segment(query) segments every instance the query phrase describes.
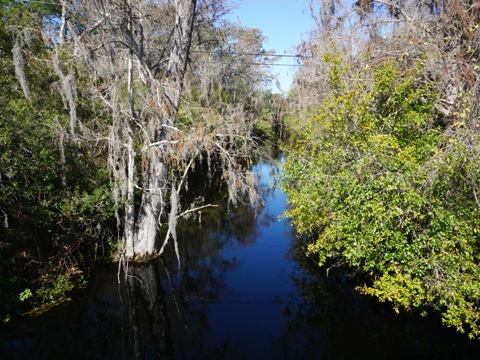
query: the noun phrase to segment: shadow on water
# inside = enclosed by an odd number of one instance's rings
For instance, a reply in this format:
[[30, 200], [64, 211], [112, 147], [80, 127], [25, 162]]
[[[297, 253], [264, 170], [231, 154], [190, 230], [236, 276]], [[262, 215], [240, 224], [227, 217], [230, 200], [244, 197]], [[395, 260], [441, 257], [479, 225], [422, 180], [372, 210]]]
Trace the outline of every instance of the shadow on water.
[[254, 166], [265, 203], [256, 210], [248, 206], [228, 209], [221, 192], [209, 192], [207, 201], [223, 204], [203, 212], [201, 225], [186, 221], [179, 232], [181, 261], [180, 269], [172, 249], [160, 259], [144, 264], [129, 265], [126, 279], [121, 272], [117, 283], [118, 264], [98, 264], [87, 288], [74, 291], [71, 301], [35, 318], [25, 318], [1, 328], [0, 359], [321, 359], [472, 359], [478, 356], [480, 343], [471, 341], [449, 329], [442, 328], [438, 318], [422, 318], [415, 314], [396, 315], [390, 307], [371, 298], [359, 295], [354, 289], [355, 283], [343, 269], [332, 269], [327, 278], [325, 269], [320, 269], [303, 255], [303, 242], [296, 237], [287, 220], [277, 220], [286, 207], [285, 197], [272, 183], [272, 173], [279, 170], [262, 161]]
[[297, 249], [303, 249], [305, 244], [302, 239], [296, 239], [293, 243], [291, 252], [296, 254], [298, 268], [291, 276], [297, 290], [287, 302], [284, 313], [285, 319], [283, 337], [281, 341], [285, 358], [294, 359], [447, 359], [472, 359], [477, 357], [480, 349], [480, 342], [472, 340], [450, 328], [443, 327], [439, 316], [432, 315], [422, 318], [419, 313], [395, 313], [389, 304], [378, 302], [376, 298], [362, 295], [355, 290], [356, 286], [362, 284], [360, 279], [351, 276], [347, 269], [339, 267], [320, 268], [312, 261], [299, 253]]

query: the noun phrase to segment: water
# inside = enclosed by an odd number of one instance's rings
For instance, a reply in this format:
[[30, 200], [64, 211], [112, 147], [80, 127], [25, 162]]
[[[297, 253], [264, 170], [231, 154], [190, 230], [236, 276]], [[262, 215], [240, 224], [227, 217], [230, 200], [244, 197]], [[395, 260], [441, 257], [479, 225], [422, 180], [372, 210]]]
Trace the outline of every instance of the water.
[[[265, 203], [256, 211], [247, 206], [228, 210], [225, 205], [205, 212], [200, 228], [193, 223], [184, 224], [180, 233], [181, 265], [180, 269], [171, 248], [162, 260], [130, 267], [128, 280], [117, 283], [118, 264], [98, 265], [88, 287], [74, 292], [72, 300], [36, 318], [26, 318], [1, 330], [0, 358], [5, 359], [385, 359], [473, 359], [478, 357], [480, 344], [442, 327], [438, 318], [422, 318], [415, 314], [396, 315], [387, 304], [379, 304], [374, 299], [361, 296], [353, 290], [355, 280], [339, 269], [331, 269], [328, 275], [301, 255], [302, 241], [296, 238], [287, 220], [277, 219], [286, 207], [285, 196], [273, 186], [272, 169], [268, 163], [259, 163], [254, 167]], [[212, 197], [222, 198], [223, 194], [216, 193]]]

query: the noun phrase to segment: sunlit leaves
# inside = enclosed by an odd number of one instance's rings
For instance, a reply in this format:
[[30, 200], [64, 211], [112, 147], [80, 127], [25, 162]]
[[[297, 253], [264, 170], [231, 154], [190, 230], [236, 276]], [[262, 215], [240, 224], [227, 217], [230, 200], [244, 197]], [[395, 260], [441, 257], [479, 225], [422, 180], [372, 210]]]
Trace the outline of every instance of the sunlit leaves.
[[301, 231], [313, 238], [308, 250], [321, 266], [329, 259], [338, 258], [370, 275], [371, 280], [358, 290], [392, 303], [396, 311], [420, 309], [425, 312], [432, 309], [442, 311], [445, 324], [466, 332], [472, 337], [479, 337], [480, 255], [478, 249], [479, 239], [477, 226], [479, 209], [480, 137], [459, 127], [453, 134], [434, 127], [434, 104], [437, 96], [431, 83], [423, 81], [422, 60], [407, 70], [393, 62], [380, 63], [373, 70], [373, 82], [368, 85], [360, 77], [352, 79], [351, 70], [333, 55], [325, 57], [330, 82], [326, 87], [333, 89], [308, 119], [299, 125], [285, 167], [284, 188], [289, 197], [290, 207], [288, 215]]

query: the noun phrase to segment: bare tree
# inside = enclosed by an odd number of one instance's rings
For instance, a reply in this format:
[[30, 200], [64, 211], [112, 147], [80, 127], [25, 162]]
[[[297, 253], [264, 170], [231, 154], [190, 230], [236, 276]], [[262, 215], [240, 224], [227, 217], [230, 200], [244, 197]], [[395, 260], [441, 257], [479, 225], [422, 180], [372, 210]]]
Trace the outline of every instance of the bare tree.
[[[328, 53], [337, 52], [354, 71], [372, 68], [377, 64], [387, 60], [403, 61], [407, 68], [412, 59], [425, 58], [425, 72], [430, 80], [438, 84], [439, 97], [436, 104], [437, 109], [447, 123], [454, 123], [454, 113], [458, 113], [459, 95], [469, 92], [478, 93], [477, 79], [479, 42], [478, 37], [479, 6], [477, 1], [450, 0], [446, 1], [427, 0], [423, 1], [393, 0], [365, 0], [349, 1], [319, 0], [320, 9], [317, 13], [312, 5], [312, 14], [316, 20], [317, 28], [312, 31], [310, 38], [299, 46], [299, 52], [304, 56], [303, 67], [297, 74], [295, 91], [300, 95], [295, 98], [302, 109], [314, 107], [328, 91], [321, 86], [326, 74], [323, 56]], [[471, 111], [477, 113], [477, 104], [472, 104]], [[371, 82], [365, 78], [366, 87]], [[365, 76], [370, 73], [366, 71]]]
[[[81, 1], [75, 4], [83, 10], [83, 18], [69, 25], [74, 53], [83, 60], [91, 76], [94, 93], [110, 108], [112, 116], [110, 139], [110, 162], [114, 176], [117, 202], [123, 204], [125, 245], [123, 254], [128, 260], [138, 256], [148, 257], [156, 253], [157, 230], [161, 216], [166, 210], [169, 186], [168, 162], [171, 155], [172, 132], [176, 131], [175, 127], [193, 31], [197, 2], [180, 0], [170, 3], [126, 0], [122, 1]], [[137, 209], [136, 187], [140, 187], [137, 177], [141, 178], [141, 200]], [[136, 167], [139, 153], [143, 158], [142, 172]], [[171, 199], [175, 200], [174, 190], [171, 186]], [[139, 136], [144, 144], [140, 147], [137, 143]], [[160, 25], [165, 18], [166, 28]], [[176, 207], [172, 203], [171, 209], [174, 213]], [[155, 71], [161, 75], [155, 77]]]
[[[54, 45], [54, 64], [60, 83], [58, 89], [66, 99], [72, 118], [70, 132], [74, 137], [77, 130], [82, 137], [99, 140], [105, 137], [109, 144], [109, 161], [113, 179], [114, 195], [117, 205], [117, 218], [124, 241], [120, 257], [129, 260], [139, 257], [145, 258], [162, 254], [169, 240], [173, 239], [177, 252], [176, 227], [179, 218], [195, 214], [210, 204], [203, 204], [200, 198], [189, 204], [182, 203], [181, 193], [187, 186], [188, 175], [199, 161], [217, 161], [229, 190], [230, 199], [233, 203], [248, 193], [248, 200], [255, 201], [252, 177], [245, 171], [240, 162], [247, 158], [251, 143], [250, 126], [241, 111], [234, 111], [234, 105], [222, 115], [204, 112], [184, 121], [178, 118], [188, 65], [192, 41], [205, 41], [201, 38], [222, 10], [221, 1], [201, 2], [194, 0], [157, 1], [113, 0], [79, 1], [63, 2], [59, 39], [49, 39]], [[93, 127], [83, 122], [74, 122], [75, 109], [71, 106], [79, 96], [73, 84], [74, 76], [71, 69], [81, 72], [83, 82], [82, 94], [91, 96], [105, 105], [111, 118], [106, 136], [98, 129], [101, 119]], [[161, 225], [165, 225], [162, 244], [158, 242]], [[59, 52], [70, 55], [60, 63]], [[68, 67], [71, 75], [64, 75]]]

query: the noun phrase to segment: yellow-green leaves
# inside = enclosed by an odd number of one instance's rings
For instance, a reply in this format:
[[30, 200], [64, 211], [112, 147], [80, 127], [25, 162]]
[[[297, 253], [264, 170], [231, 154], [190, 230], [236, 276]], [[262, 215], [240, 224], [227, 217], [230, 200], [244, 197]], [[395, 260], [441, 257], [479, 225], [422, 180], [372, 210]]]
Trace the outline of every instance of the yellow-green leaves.
[[310, 235], [312, 242], [308, 249], [310, 256], [315, 256], [321, 266], [329, 258], [341, 256], [347, 264], [372, 275], [371, 281], [360, 288], [361, 292], [391, 302], [396, 311], [418, 309], [425, 311], [433, 308], [442, 310], [445, 324], [467, 332], [473, 337], [480, 337], [480, 259], [478, 225], [480, 188], [480, 137], [456, 125], [454, 133], [447, 136], [433, 126], [435, 95], [432, 84], [423, 80], [422, 61], [407, 70], [392, 61], [373, 67], [373, 82], [351, 76], [351, 71], [334, 54], [324, 57], [331, 89], [314, 114], [298, 127], [296, 145], [291, 148], [284, 169], [284, 188], [288, 195], [290, 204], [288, 214], [301, 231]]

